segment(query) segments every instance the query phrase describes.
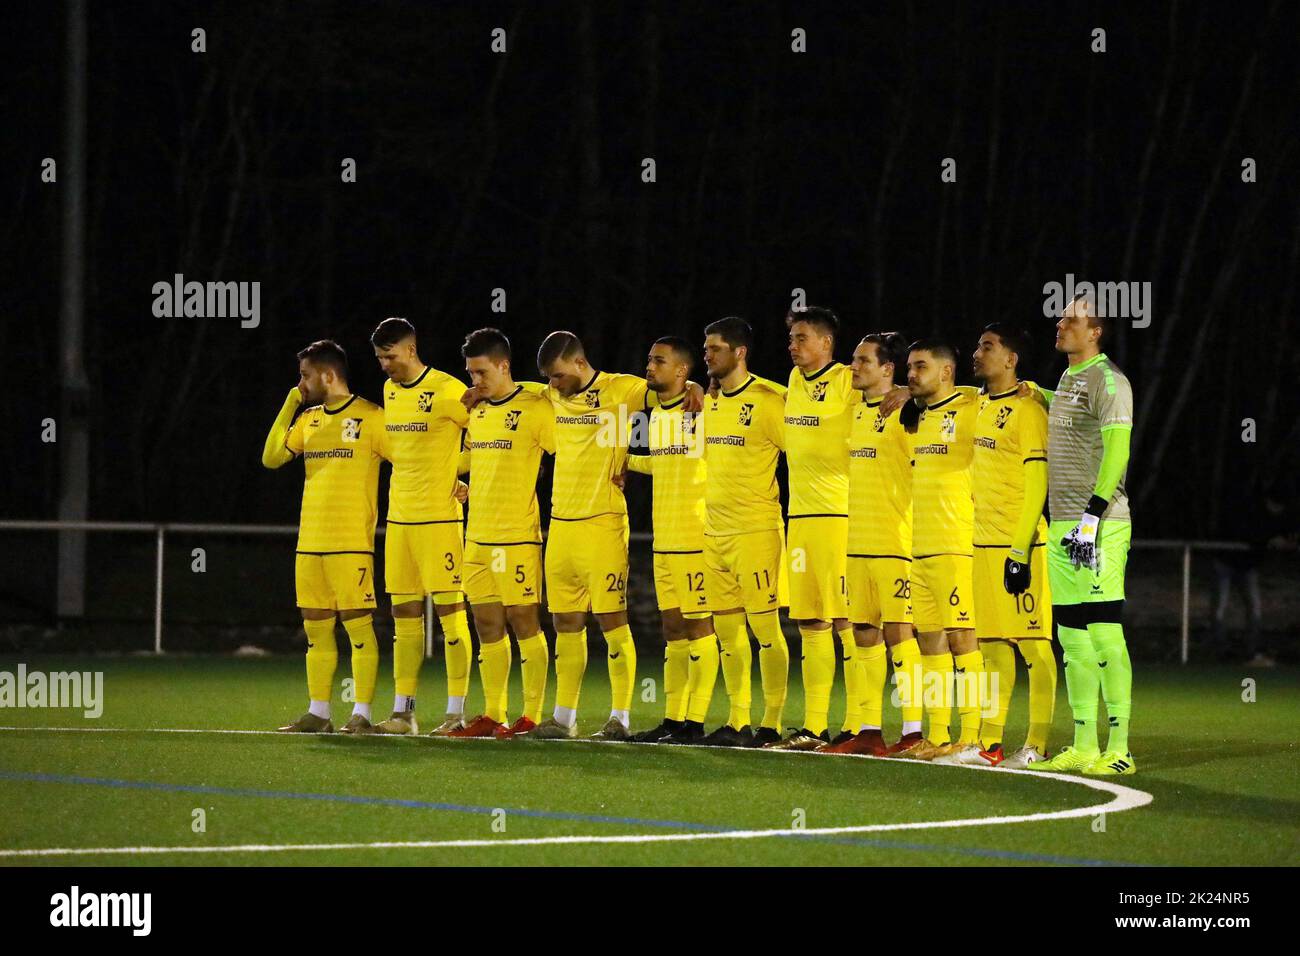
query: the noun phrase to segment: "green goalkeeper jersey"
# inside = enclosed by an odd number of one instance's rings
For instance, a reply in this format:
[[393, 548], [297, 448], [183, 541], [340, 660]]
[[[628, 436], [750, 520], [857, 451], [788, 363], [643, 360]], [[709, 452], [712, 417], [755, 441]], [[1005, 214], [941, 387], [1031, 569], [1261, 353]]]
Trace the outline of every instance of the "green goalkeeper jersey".
[[[1085, 510], [1097, 484], [1103, 456], [1103, 432], [1115, 428], [1131, 429], [1133, 418], [1132, 389], [1126, 376], [1103, 353], [1064, 371], [1051, 403], [1048, 422], [1048, 497], [1051, 520], [1075, 522]], [[1129, 521], [1130, 516], [1124, 472], [1102, 520]]]

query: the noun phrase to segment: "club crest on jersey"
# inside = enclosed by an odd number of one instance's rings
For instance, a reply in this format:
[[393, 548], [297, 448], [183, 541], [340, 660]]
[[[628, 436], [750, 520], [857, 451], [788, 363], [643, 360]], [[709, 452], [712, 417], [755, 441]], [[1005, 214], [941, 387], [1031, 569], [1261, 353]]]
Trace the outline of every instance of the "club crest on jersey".
[[940, 433], [943, 440], [949, 442], [955, 440], [956, 432], [956, 422], [957, 410], [946, 410], [940, 425]]
[[754, 407], [753, 403], [742, 403], [739, 412], [738, 420], [740, 425], [745, 426], [749, 426], [752, 421], [752, 415]]
[[1004, 429], [1007, 422], [1012, 413], [1012, 408], [1009, 406], [1004, 406], [999, 411], [995, 421], [995, 424], [998, 429]]
[[875, 432], [882, 434], [886, 426], [886, 418], [881, 412], [877, 411], [875, 416], [875, 420], [873, 426]]
[[346, 442], [354, 442], [359, 441], [361, 433], [362, 419], [356, 418], [347, 418], [342, 421], [342, 440]]
[[504, 422], [505, 428], [512, 431], [517, 430], [518, 425], [521, 414], [521, 410], [518, 409], [507, 412]]
[[417, 398], [417, 406], [419, 411], [424, 412], [429, 412], [432, 410], [434, 395], [434, 391], [421, 391]]
[[595, 408], [599, 406], [599, 389], [590, 390], [585, 393], [585, 401], [587, 406], [591, 408]]
[[815, 382], [810, 395], [811, 400], [821, 402], [825, 400], [828, 383], [825, 381]]

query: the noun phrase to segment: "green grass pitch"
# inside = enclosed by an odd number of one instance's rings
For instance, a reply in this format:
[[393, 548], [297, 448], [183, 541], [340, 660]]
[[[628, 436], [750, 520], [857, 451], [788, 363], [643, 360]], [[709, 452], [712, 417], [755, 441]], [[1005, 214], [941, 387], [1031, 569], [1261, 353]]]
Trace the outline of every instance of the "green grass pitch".
[[[0, 709], [0, 742], [0, 865], [627, 865], [774, 864], [778, 865], [1293, 864], [1300, 858], [1300, 802], [1295, 795], [1300, 676], [1292, 669], [1259, 673], [1254, 702], [1243, 702], [1242, 669], [1136, 666], [1134, 745], [1140, 773], [1115, 781], [1152, 795], [1153, 803], [1126, 812], [1022, 823], [840, 834], [608, 843], [519, 843], [535, 838], [704, 834], [728, 830], [815, 829], [1024, 815], [1096, 806], [1110, 795], [1072, 783], [1017, 774], [857, 758], [615, 744], [154, 733], [156, 729], [266, 730], [297, 716], [306, 706], [302, 659], [88, 657], [26, 658], [29, 671], [102, 670], [106, 705], [98, 720], [64, 709]], [[18, 856], [6, 851], [43, 848], [224, 847], [265, 847], [257, 852]], [[594, 646], [582, 703], [581, 728], [594, 732], [607, 714], [609, 686]], [[425, 662], [420, 699], [421, 723], [436, 724], [445, 700], [441, 658]], [[287, 844], [357, 844], [488, 840], [500, 846], [378, 847], [271, 851]], [[1027, 686], [1020, 675], [1007, 740], [1015, 747], [1023, 740]], [[662, 707], [636, 695], [634, 729], [658, 723]], [[1062, 684], [1052, 746], [1068, 742], [1071, 724]], [[383, 658], [375, 709], [382, 715], [392, 698], [390, 660]], [[803, 711], [796, 654], [786, 719], [792, 723]], [[660, 678], [659, 655], [643, 651], [639, 675]], [[726, 696], [719, 679], [710, 726], [725, 717]], [[887, 710], [886, 736], [897, 735], [897, 714]], [[517, 663], [512, 678], [512, 703], [520, 701]], [[0, 670], [15, 671], [18, 658], [0, 657]], [[482, 703], [475, 676], [469, 708]], [[196, 808], [204, 811], [204, 832], [195, 831]], [[336, 723], [351, 709], [336, 699]], [[57, 725], [91, 732], [36, 730]], [[343, 653], [338, 678], [349, 674]]]

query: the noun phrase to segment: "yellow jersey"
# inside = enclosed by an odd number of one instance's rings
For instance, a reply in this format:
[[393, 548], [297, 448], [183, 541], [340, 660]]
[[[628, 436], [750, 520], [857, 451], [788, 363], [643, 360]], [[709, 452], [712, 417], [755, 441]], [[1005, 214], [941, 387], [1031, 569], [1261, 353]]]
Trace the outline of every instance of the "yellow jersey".
[[718, 536], [781, 529], [782, 521], [776, 465], [785, 441], [784, 419], [786, 390], [775, 382], [750, 375], [743, 385], [730, 392], [722, 391], [705, 398], [703, 416], [707, 469], [705, 534]]
[[454, 497], [464, 427], [468, 420], [468, 412], [460, 400], [467, 386], [457, 378], [432, 368], [427, 368], [411, 383], [386, 382], [384, 412], [393, 466], [390, 484], [387, 522], [397, 524], [416, 524], [460, 520], [463, 514], [461, 505]]
[[785, 446], [789, 483], [789, 514], [790, 518], [810, 516], [847, 516], [849, 493], [849, 438], [853, 410], [861, 401], [861, 394], [852, 387], [852, 369], [837, 362], [832, 362], [810, 376], [797, 367], [791, 370], [785, 403]]
[[[1047, 460], [1047, 412], [1035, 395], [1019, 398], [1016, 389], [1000, 394], [983, 396], [975, 427], [972, 472], [972, 486], [974, 501], [974, 545], [1012, 546], [1025, 494], [1025, 462]], [[1040, 515], [1035, 539], [1045, 542], [1047, 529], [1045, 520]]]
[[908, 558], [912, 555], [912, 436], [906, 432], [897, 414], [886, 416], [880, 412], [881, 397], [860, 403], [854, 410], [849, 442], [850, 474], [848, 544], [849, 556], [864, 557], [890, 556]]
[[541, 544], [540, 512], [535, 490], [542, 453], [555, 453], [554, 417], [550, 401], [545, 397], [518, 384], [510, 394], [498, 400], [482, 399], [470, 413], [465, 442], [469, 457], [471, 492], [466, 540], [483, 545]]
[[923, 557], [941, 554], [972, 555], [973, 505], [971, 490], [971, 466], [975, 423], [979, 408], [978, 396], [960, 391], [922, 410], [913, 442], [913, 557]]
[[628, 469], [653, 476], [652, 496], [653, 550], [658, 553], [702, 551], [705, 519], [706, 464], [704, 460], [703, 423], [700, 415], [682, 412], [683, 395], [666, 404], [652, 408], [648, 422], [648, 455], [628, 455]]
[[304, 459], [305, 475], [297, 550], [301, 554], [372, 553], [377, 515], [378, 478], [381, 458], [390, 458], [384, 427], [384, 413], [378, 406], [356, 395], [335, 410], [316, 405], [301, 412], [290, 429], [284, 446]]
[[556, 451], [552, 491], [552, 519], [577, 520], [605, 514], [626, 515], [626, 503], [622, 492], [611, 479], [623, 469], [627, 454], [631, 414], [642, 410], [646, 401], [647, 386], [644, 378], [620, 373], [596, 372], [581, 390], [566, 398], [549, 386], [545, 392], [554, 409]]

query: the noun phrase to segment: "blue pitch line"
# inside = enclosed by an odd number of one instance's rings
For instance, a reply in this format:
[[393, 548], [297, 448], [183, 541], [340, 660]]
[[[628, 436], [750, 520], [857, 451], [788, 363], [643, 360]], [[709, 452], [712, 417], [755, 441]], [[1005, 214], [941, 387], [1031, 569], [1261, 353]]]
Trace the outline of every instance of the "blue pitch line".
[[[334, 794], [289, 792], [102, 778], [71, 775], [0, 770], [0, 780], [95, 786], [168, 792], [197, 793], [224, 796], [306, 800], [360, 805], [385, 806], [476, 814], [490, 814], [497, 808], [405, 799]], [[1004, 850], [909, 843], [863, 838], [788, 834], [789, 838], [857, 847], [925, 852], [948, 853], [1021, 862], [1081, 866], [1129, 866], [1134, 864]], [[608, 823], [681, 830], [726, 833], [739, 828], [680, 821], [657, 820], [555, 811], [504, 808], [507, 813], [527, 817], [575, 822]]]
[[[308, 800], [352, 804], [422, 809], [475, 814], [490, 814], [498, 808], [405, 799], [334, 794], [286, 792], [198, 785], [173, 784], [149, 781], [137, 781], [55, 774], [15, 772], [0, 770], [0, 779], [33, 782], [90, 785], [129, 789], [198, 793], [224, 796]], [[689, 822], [657, 820], [553, 811], [504, 808], [508, 814], [535, 818], [578, 822], [605, 823], [717, 832], [737, 829]]]

